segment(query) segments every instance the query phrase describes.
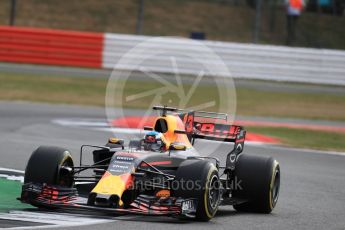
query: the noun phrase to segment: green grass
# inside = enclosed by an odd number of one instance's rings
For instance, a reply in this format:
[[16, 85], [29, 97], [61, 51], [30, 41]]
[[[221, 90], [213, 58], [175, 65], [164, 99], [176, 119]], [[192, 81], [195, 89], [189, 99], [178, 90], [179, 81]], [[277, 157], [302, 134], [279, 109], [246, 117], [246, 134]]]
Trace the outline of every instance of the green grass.
[[241, 115], [264, 116], [300, 118], [332, 120], [345, 120], [345, 94], [339, 95], [320, 93], [307, 93], [285, 92], [271, 92], [240, 88], [237, 92], [238, 104], [237, 112]]
[[107, 81], [103, 79], [83, 78], [64, 77], [54, 76], [49, 77], [38, 75], [38, 76], [22, 74], [12, 74], [0, 73], [0, 98], [4, 100], [16, 100], [35, 101], [53, 103], [59, 103], [74, 104], [104, 106], [104, 96]]
[[319, 131], [314, 131], [299, 129], [284, 128], [268, 127], [247, 127], [248, 132], [252, 132], [269, 136], [279, 138], [283, 144], [291, 147], [306, 148], [319, 150], [323, 150], [340, 151], [345, 152], [345, 133], [338, 133]]
[[[255, 13], [254, 9], [247, 7], [244, 0], [238, 5], [226, 4], [222, 1], [178, 0], [145, 0], [143, 27], [143, 34], [148, 35], [189, 37], [191, 31], [202, 31], [206, 33], [208, 39], [239, 42], [252, 42]], [[16, 25], [21, 26], [39, 27], [72, 30], [123, 33], [130, 34], [135, 33], [138, 8], [138, 0], [124, 0], [120, 1], [110, 0], [97, 1], [93, 0], [71, 0], [67, 1], [55, 0], [24, 0], [17, 3], [17, 10]], [[340, 17], [323, 14], [319, 15], [311, 12], [304, 12], [298, 22], [296, 46], [316, 47], [345, 49], [345, 32], [344, 28], [345, 16]], [[285, 45], [286, 29], [286, 23], [284, 7], [280, 4], [275, 15], [275, 30], [270, 31], [270, 8], [267, 4], [263, 6], [260, 43]], [[0, 4], [0, 24], [4, 25], [8, 24], [10, 0], [2, 0]], [[275, 1], [263, 1], [264, 5]]]
[[1, 178], [0, 179], [0, 212], [6, 212], [10, 210], [19, 209], [23, 209], [32, 207], [32, 206], [24, 204], [23, 204], [15, 198], [21, 197], [20, 196], [21, 192], [21, 183], [17, 181], [12, 181]]
[[[19, 100], [71, 104], [87, 105], [104, 106], [107, 80], [102, 78], [70, 77], [32, 75], [8, 73], [0, 73], [0, 100]], [[345, 121], [345, 94], [306, 93], [284, 92], [273, 92], [256, 90], [244, 88], [237, 88], [237, 115], [265, 116], [332, 120]], [[217, 102], [220, 98], [217, 88], [211, 85], [200, 85], [197, 89], [186, 106], [198, 105], [213, 99]], [[160, 83], [152, 81], [148, 84], [147, 81], [129, 80], [125, 83], [124, 92], [124, 97], [155, 88], [161, 87]], [[128, 102], [116, 100], [115, 107], [121, 104], [125, 107], [134, 108], [147, 108], [154, 96], [151, 96]], [[174, 106], [178, 106], [177, 102], [181, 101], [175, 93], [171, 92], [167, 92], [161, 99], [160, 103]], [[184, 85], [185, 90], [191, 87], [190, 83]], [[215, 110], [212, 107], [208, 110]]]

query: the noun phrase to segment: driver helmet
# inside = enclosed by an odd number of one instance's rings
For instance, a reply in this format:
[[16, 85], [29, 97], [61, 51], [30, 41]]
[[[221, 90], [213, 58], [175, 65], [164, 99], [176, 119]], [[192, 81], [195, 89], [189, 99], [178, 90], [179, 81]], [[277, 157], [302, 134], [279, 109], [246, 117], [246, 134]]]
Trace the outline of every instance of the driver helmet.
[[156, 152], [165, 150], [165, 143], [163, 134], [155, 131], [147, 132], [144, 138], [144, 149], [148, 151], [154, 151]]

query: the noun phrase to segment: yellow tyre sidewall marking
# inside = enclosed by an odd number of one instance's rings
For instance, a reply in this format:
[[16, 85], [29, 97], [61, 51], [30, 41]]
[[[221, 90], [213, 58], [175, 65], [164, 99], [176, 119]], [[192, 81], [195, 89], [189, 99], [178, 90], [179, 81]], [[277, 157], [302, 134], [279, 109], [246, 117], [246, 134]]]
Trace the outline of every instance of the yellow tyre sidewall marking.
[[216, 170], [217, 170], [215, 166], [212, 164], [211, 168], [210, 168], [208, 173], [206, 186], [204, 196], [204, 204], [206, 213], [209, 218], [212, 218], [216, 212], [217, 210], [217, 209], [211, 214], [208, 208], [208, 204], [207, 199], [209, 191], [209, 184], [210, 180], [209, 182], [211, 176], [215, 169]]
[[64, 162], [68, 159], [71, 158], [71, 153], [70, 155], [69, 151], [65, 151], [64, 153], [65, 155], [63, 159], [59, 162], [59, 167], [61, 167]]
[[[65, 155], [63, 159], [59, 162], [58, 171], [59, 169], [58, 173], [59, 173], [60, 170], [63, 164], [66, 160], [71, 159], [73, 162], [73, 160], [69, 151], [65, 151], [64, 153]], [[56, 178], [60, 180], [60, 175], [58, 174], [57, 177], [59, 178]]]

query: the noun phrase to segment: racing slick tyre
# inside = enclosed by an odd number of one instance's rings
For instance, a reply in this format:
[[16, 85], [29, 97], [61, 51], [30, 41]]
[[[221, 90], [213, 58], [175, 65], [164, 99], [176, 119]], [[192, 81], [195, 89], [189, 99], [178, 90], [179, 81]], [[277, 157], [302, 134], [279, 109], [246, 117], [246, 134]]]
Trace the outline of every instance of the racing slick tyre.
[[235, 173], [236, 179], [239, 183], [239, 188], [234, 188], [233, 198], [241, 200], [246, 200], [246, 202], [234, 205], [234, 209], [238, 211], [245, 212], [271, 213], [278, 201], [280, 184], [280, 167], [278, 162], [274, 158], [241, 154], [238, 158], [235, 169]]
[[219, 174], [217, 168], [211, 163], [207, 161], [201, 160], [185, 160], [179, 167], [176, 173], [175, 181], [178, 186], [172, 190], [175, 197], [188, 198], [195, 198], [197, 201], [196, 216], [196, 220], [203, 221], [208, 221], [213, 218], [217, 211], [220, 201], [221, 196], [220, 189], [220, 183]]
[[74, 183], [73, 179], [72, 172], [68, 170], [66, 170], [67, 168], [72, 169], [74, 165], [72, 157], [68, 150], [62, 148], [49, 146], [41, 146], [33, 152], [27, 164], [25, 172], [24, 183], [45, 183], [49, 185], [59, 185], [68, 187], [72, 187]]

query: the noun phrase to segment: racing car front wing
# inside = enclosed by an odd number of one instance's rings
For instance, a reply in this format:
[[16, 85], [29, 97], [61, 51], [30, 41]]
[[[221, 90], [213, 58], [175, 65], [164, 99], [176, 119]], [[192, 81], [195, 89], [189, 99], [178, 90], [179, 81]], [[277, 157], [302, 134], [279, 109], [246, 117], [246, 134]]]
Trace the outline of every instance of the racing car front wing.
[[57, 208], [67, 210], [84, 210], [93, 211], [110, 214], [133, 214], [157, 216], [169, 216], [194, 218], [196, 214], [197, 203], [197, 199], [186, 199], [171, 197], [159, 197], [143, 195], [139, 195], [129, 206], [128, 208], [118, 208], [87, 205], [87, 198], [79, 196], [76, 188], [70, 188], [59, 186], [51, 186], [44, 184], [27, 183], [22, 186], [22, 193], [20, 198], [18, 198], [21, 202], [44, 208]]

